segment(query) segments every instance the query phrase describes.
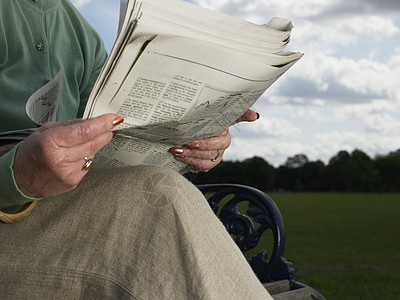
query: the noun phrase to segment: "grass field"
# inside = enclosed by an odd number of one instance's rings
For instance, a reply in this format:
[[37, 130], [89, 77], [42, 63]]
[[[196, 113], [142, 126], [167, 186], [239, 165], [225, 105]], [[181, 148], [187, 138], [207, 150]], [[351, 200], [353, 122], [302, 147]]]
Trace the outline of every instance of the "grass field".
[[311, 286], [321, 292], [328, 300], [337, 299], [400, 299], [400, 194], [350, 194], [328, 193], [268, 193], [278, 206], [284, 218], [286, 234], [286, 245], [285, 258], [293, 262], [296, 270], [295, 279]]

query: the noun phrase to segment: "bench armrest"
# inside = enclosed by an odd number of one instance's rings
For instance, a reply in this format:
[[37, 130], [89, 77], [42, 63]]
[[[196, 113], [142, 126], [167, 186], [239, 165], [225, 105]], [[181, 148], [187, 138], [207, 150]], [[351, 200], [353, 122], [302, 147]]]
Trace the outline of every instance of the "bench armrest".
[[[283, 219], [278, 208], [271, 198], [264, 193], [257, 189], [247, 186], [235, 184], [208, 184], [197, 186], [201, 192], [205, 195], [213, 211], [217, 215], [228, 231], [233, 236], [236, 243], [248, 261], [261, 283], [286, 279], [294, 285], [294, 269], [292, 263], [283, 258], [285, 247], [285, 235]], [[273, 247], [270, 256], [267, 250], [262, 250], [255, 255], [249, 258], [249, 251], [255, 248], [263, 235], [269, 235], [273, 236]]]
[[[314, 289], [294, 280], [295, 271], [292, 264], [283, 257], [285, 248], [285, 233], [283, 219], [277, 206], [269, 196], [257, 189], [248, 186], [235, 184], [205, 184], [196, 186], [204, 194], [211, 208], [227, 229], [246, 258], [254, 272], [267, 289], [275, 289], [277, 285], [287, 282], [288, 289], [284, 291], [279, 290], [276, 294], [272, 294], [273, 299], [315, 299], [326, 300], [319, 292]], [[268, 258], [268, 250], [262, 250], [255, 255], [249, 258], [249, 254], [256, 247], [262, 237], [272, 233], [273, 243], [272, 254]]]

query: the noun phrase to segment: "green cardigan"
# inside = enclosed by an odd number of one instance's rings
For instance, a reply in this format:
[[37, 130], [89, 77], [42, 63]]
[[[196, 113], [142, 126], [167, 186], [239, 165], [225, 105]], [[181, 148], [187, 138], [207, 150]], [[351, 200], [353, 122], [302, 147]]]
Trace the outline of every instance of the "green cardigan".
[[[26, 101], [32, 93], [49, 81], [63, 68], [64, 72], [64, 84], [61, 102], [58, 107], [57, 116], [58, 121], [77, 118], [82, 116], [90, 92], [107, 56], [103, 43], [99, 36], [68, 0], [0, 0], [0, 119], [0, 131], [5, 131], [35, 127], [25, 112]], [[21, 193], [18, 189], [13, 178], [12, 166], [15, 153], [15, 149], [0, 158], [0, 209], [11, 206], [24, 204], [32, 200]]]

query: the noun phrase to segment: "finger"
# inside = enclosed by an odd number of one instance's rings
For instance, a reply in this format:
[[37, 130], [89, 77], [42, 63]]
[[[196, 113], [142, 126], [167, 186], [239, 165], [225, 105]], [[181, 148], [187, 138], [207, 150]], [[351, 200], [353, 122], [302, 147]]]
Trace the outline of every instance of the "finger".
[[231, 136], [229, 132], [229, 129], [226, 129], [220, 136], [209, 138], [199, 140], [195, 141], [189, 143], [183, 147], [181, 148], [188, 150], [188, 149], [203, 150], [210, 150], [227, 149], [229, 146], [231, 142]]
[[82, 122], [82, 119], [74, 119], [72, 120], [68, 120], [56, 122], [48, 122], [44, 124], [35, 131], [37, 132], [43, 132], [51, 129], [70, 125], [76, 123]]
[[[86, 153], [85, 155], [81, 155], [73, 161], [69, 162], [65, 161], [67, 167], [65, 172], [63, 175], [62, 180], [65, 181], [70, 180], [71, 178], [75, 178], [73, 180], [77, 183], [79, 183], [93, 165], [94, 164], [93, 160], [95, 156], [96, 153]], [[91, 163], [89, 167], [87, 167], [87, 162], [92, 160], [92, 165]]]
[[107, 144], [111, 141], [115, 134], [114, 132], [107, 132], [97, 136], [90, 140], [78, 145], [71, 147], [66, 150], [66, 154], [64, 157], [65, 161], [70, 163], [82, 160], [85, 157], [93, 157], [95, 153], [96, 153]]
[[95, 155], [95, 153], [91, 153], [93, 154], [89, 154], [86, 156], [81, 158], [76, 164], [76, 172], [79, 173], [85, 173], [80, 175], [83, 176], [90, 170], [90, 169], [93, 165], [94, 164], [93, 159]]
[[176, 146], [169, 149], [169, 152], [173, 154], [176, 157], [184, 157], [204, 159], [208, 159], [215, 158], [218, 153], [223, 153], [225, 149], [229, 147], [231, 141], [231, 137], [228, 129], [221, 136], [213, 138], [200, 140], [196, 141], [190, 143], [185, 146]]
[[92, 160], [96, 153], [86, 153], [86, 155], [81, 155], [77, 158], [73, 159], [73, 161], [67, 161], [66, 159], [63, 161], [62, 168], [58, 168], [53, 171], [62, 171], [60, 172], [53, 172], [55, 178], [56, 176], [59, 180], [58, 183], [63, 183], [65, 184], [64, 188], [70, 190], [75, 188], [87, 173], [93, 164], [93, 161], [89, 168], [84, 169], [88, 161]]
[[224, 150], [199, 150], [187, 149], [183, 148], [181, 152], [179, 149], [181, 148], [176, 149], [176, 147], [169, 149], [169, 152], [173, 154], [176, 157], [184, 157], [188, 159], [193, 158], [199, 159], [210, 160], [217, 157], [222, 156]]
[[177, 157], [177, 159], [186, 163], [194, 170], [197, 171], [206, 172], [210, 170], [216, 166], [220, 163], [222, 159], [222, 155], [220, 155], [214, 162], [210, 159], [189, 158], [187, 157]]
[[123, 118], [115, 114], [106, 114], [91, 119], [85, 120], [78, 122], [72, 122], [63, 126], [55, 128], [56, 134], [54, 134], [56, 144], [60, 147], [69, 148], [83, 143], [91, 140], [97, 136], [109, 132], [113, 128], [119, 124], [123, 122]]
[[253, 122], [260, 118], [260, 114], [250, 109], [248, 109], [241, 117], [230, 125], [231, 126], [241, 122]]

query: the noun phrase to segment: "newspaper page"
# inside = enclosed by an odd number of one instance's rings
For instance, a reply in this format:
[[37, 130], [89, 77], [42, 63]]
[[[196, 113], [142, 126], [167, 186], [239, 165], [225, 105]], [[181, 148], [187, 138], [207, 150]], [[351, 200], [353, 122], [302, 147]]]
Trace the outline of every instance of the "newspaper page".
[[37, 125], [41, 125], [47, 122], [56, 121], [56, 116], [58, 105], [60, 101], [62, 92], [64, 76], [64, 71], [62, 68], [55, 77], [50, 81], [33, 93], [27, 101], [26, 106], [26, 112], [29, 118]]
[[[219, 135], [223, 131], [257, 101], [261, 95], [301, 57], [302, 53], [281, 52], [288, 41], [292, 24], [286, 20], [274, 20], [269, 27], [250, 25], [256, 32], [263, 30], [265, 36], [271, 35], [267, 42], [261, 44], [256, 37], [252, 47], [248, 36], [238, 43], [233, 42], [234, 32], [245, 32], [250, 23], [243, 23], [222, 15], [224, 22], [230, 21], [222, 31], [235, 25], [239, 29], [231, 28], [231, 34], [216, 43], [211, 30], [216, 24], [209, 23], [220, 21], [221, 15], [211, 12], [212, 17], [207, 18], [208, 11], [190, 4], [172, 0], [163, 3], [168, 9], [160, 11], [160, 1], [156, 0], [141, 1], [140, 12], [130, 12], [130, 0], [127, 5], [126, 17], [121, 26], [120, 34], [101, 75], [88, 102], [84, 118], [91, 118], [105, 113], [114, 112], [125, 118], [125, 122], [118, 127], [118, 134], [110, 143], [96, 154], [96, 167], [118, 167], [128, 165], [146, 164], [163, 165], [179, 171], [186, 167], [184, 163], [175, 159], [167, 150], [174, 145], [183, 145], [193, 140]], [[192, 22], [187, 21], [189, 11], [199, 17]], [[140, 19], [128, 20], [125, 19], [140, 15]], [[180, 17], [172, 16], [177, 11], [181, 12]], [[182, 13], [182, 7], [190, 7]], [[154, 18], [156, 24], [149, 25]], [[196, 32], [190, 37], [190, 31]], [[211, 33], [203, 34], [209, 29]], [[168, 27], [172, 19], [174, 23]]]
[[[35, 125], [40, 126], [45, 123], [48, 122], [56, 121], [56, 116], [58, 105], [61, 99], [64, 76], [64, 71], [62, 68], [54, 78], [34, 92], [28, 99], [25, 107], [26, 113]], [[26, 129], [9, 131], [0, 133], [0, 147], [7, 146], [15, 146], [20, 142], [24, 140], [38, 128], [30, 128]]]

